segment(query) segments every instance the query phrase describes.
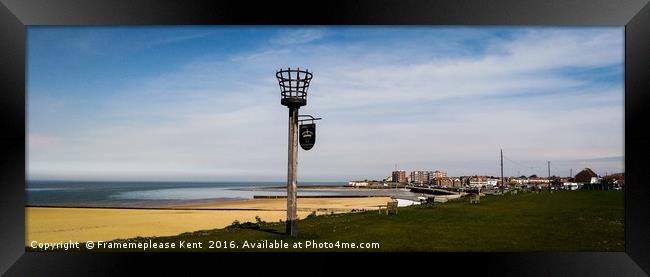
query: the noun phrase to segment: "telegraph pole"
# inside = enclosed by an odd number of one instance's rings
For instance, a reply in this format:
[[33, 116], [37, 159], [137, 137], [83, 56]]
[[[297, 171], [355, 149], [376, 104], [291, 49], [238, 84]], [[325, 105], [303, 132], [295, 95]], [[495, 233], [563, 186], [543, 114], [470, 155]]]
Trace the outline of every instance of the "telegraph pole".
[[547, 161], [546, 164], [546, 165], [548, 169], [548, 188], [550, 191], [551, 187], [551, 161]]
[[503, 153], [501, 148], [500, 151], [500, 160], [501, 178], [501, 182], [502, 180], [501, 187], [501, 192], [505, 191], [504, 190], [505, 185], [503, 173]]

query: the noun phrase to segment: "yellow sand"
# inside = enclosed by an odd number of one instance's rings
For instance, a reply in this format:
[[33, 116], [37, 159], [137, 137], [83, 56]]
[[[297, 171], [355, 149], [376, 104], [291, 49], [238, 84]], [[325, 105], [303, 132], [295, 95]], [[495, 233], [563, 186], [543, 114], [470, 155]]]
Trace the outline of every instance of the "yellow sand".
[[[193, 231], [222, 228], [231, 224], [234, 220], [255, 222], [255, 215], [268, 222], [275, 222], [286, 219], [286, 199], [256, 199], [177, 207], [187, 210], [125, 209], [67, 208], [50, 208], [26, 207], [26, 245], [30, 245], [32, 241], [43, 242], [77, 241], [82, 242], [89, 240], [111, 240], [121, 238], [126, 238], [154, 236], [169, 236]], [[377, 205], [385, 204], [390, 198], [384, 197], [366, 197], [362, 198], [298, 198], [298, 218], [304, 218], [314, 210], [318, 213], [341, 212], [347, 212], [356, 209], [377, 209]], [[264, 209], [251, 211], [243, 210], [204, 210], [209, 208], [232, 209]]]
[[[347, 212], [353, 210], [368, 210], [377, 209], [377, 205], [384, 205], [391, 199], [388, 197], [376, 197], [342, 198], [331, 198], [299, 198], [298, 203], [298, 211], [337, 212]], [[270, 210], [286, 210], [286, 197], [279, 199], [262, 199], [242, 200], [205, 204], [181, 206], [176, 206], [180, 208], [203, 209], [217, 208], [221, 209], [248, 208]]]

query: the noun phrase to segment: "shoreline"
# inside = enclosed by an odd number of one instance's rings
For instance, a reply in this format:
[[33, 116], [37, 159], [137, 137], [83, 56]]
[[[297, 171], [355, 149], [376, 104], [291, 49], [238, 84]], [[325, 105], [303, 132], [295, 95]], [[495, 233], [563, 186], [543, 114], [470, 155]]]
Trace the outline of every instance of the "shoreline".
[[[243, 194], [238, 194], [222, 197], [205, 195], [209, 198], [167, 199], [163, 198], [157, 199], [112, 199], [108, 198], [95, 201], [72, 200], [60, 201], [30, 201], [25, 207], [63, 207], [91, 208], [164, 208], [194, 204], [198, 205], [219, 202], [225, 202], [242, 200], [265, 199], [277, 199], [286, 198], [286, 187], [280, 187], [266, 186], [264, 187], [248, 187], [226, 188], [223, 189], [243, 192]], [[389, 197], [400, 198], [414, 201], [417, 200], [417, 195], [404, 188], [396, 189], [380, 188], [369, 188], [347, 187], [339, 185], [331, 186], [324, 186], [307, 186], [298, 188], [298, 198], [302, 199], [311, 198], [351, 198], [374, 197]]]
[[[207, 199], [187, 200], [165, 201], [167, 200], [153, 201], [150, 202], [157, 202], [159, 205], [154, 205], [150, 203], [146, 205], [141, 202], [137, 202], [118, 205], [114, 203], [110, 203], [102, 205], [69, 205], [65, 204], [55, 205], [49, 205], [45, 204], [41, 205], [37, 204], [26, 204], [24, 208], [72, 208], [95, 209], [141, 209], [164, 210], [181, 209], [177, 207], [188, 206], [209, 205], [219, 203], [225, 203], [263, 199], [286, 199], [286, 196], [280, 195], [254, 195], [253, 198], [225, 198]], [[298, 199], [304, 199], [311, 198], [315, 199], [330, 198], [370, 198], [377, 197], [382, 198], [391, 197], [391, 195], [386, 194], [384, 195], [310, 195], [298, 196]], [[252, 210], [250, 209], [234, 209], [237, 210]]]

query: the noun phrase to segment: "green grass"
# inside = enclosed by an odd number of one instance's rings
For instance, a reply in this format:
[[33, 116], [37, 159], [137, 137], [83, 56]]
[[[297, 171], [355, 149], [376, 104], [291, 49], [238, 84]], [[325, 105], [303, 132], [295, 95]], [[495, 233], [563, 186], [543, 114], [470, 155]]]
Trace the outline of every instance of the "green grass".
[[[466, 199], [437, 204], [433, 207], [415, 206], [400, 208], [397, 215], [387, 215], [374, 212], [312, 216], [297, 222], [299, 233], [298, 238], [291, 238], [283, 234], [285, 228], [283, 223], [252, 223], [228, 228], [186, 233], [171, 237], [137, 238], [118, 241], [125, 242], [180, 242], [202, 242], [203, 249], [175, 249], [167, 251], [247, 251], [247, 249], [208, 249], [209, 241], [234, 242], [240, 246], [244, 241], [253, 242], [263, 240], [282, 240], [289, 243], [315, 240], [319, 242], [378, 242], [380, 247], [370, 251], [624, 251], [624, 193], [619, 191], [560, 191], [552, 193], [546, 192], [537, 194], [525, 193], [514, 195], [481, 197], [481, 204], [472, 204]], [[310, 249], [307, 251], [365, 251], [361, 249]], [[301, 251], [294, 248], [288, 251]]]

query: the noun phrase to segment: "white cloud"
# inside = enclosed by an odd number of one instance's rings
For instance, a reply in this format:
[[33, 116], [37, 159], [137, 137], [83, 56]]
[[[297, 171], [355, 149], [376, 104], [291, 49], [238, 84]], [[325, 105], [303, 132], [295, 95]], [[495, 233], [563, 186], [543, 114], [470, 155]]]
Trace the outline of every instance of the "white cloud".
[[282, 28], [271, 41], [272, 43], [280, 45], [288, 45], [303, 44], [312, 42], [320, 39], [324, 37], [326, 33], [325, 29], [321, 28], [310, 28], [306, 29], [292, 28]]

